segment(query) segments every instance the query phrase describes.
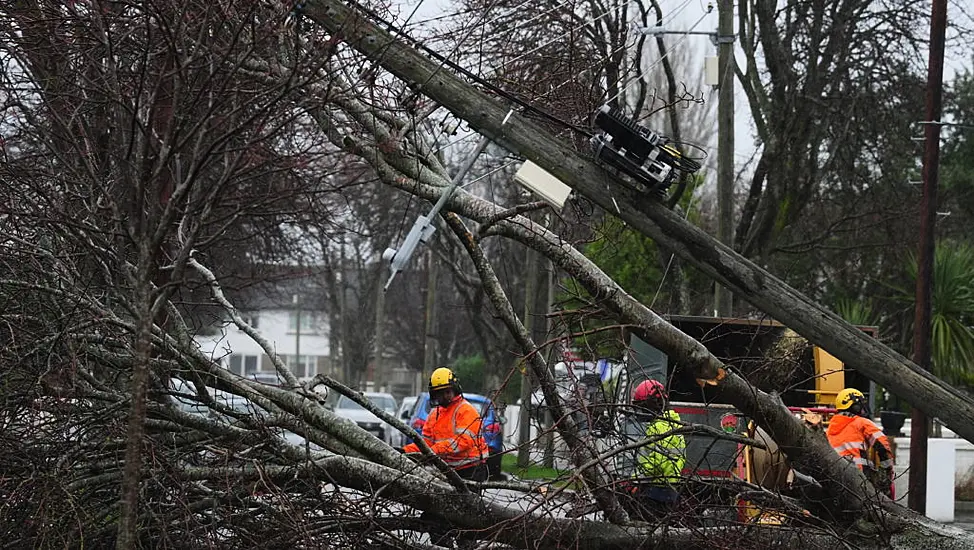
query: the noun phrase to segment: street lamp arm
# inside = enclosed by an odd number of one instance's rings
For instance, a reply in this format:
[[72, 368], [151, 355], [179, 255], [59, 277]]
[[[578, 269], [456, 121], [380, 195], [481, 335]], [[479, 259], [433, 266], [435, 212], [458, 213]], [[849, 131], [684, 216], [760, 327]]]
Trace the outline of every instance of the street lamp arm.
[[689, 30], [685, 31], [675, 30], [671, 30], [666, 27], [658, 26], [634, 26], [635, 31], [647, 35], [702, 35], [717, 37], [717, 31], [705, 31]]

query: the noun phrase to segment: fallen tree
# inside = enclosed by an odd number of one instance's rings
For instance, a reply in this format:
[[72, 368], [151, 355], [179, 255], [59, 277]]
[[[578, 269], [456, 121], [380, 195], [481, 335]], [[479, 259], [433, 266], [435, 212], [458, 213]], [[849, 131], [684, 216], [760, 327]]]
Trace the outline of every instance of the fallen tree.
[[[974, 401], [808, 298], [685, 220], [651, 197], [635, 194], [619, 181], [619, 177], [594, 164], [521, 114], [514, 112], [462, 80], [422, 53], [380, 28], [361, 12], [336, 0], [308, 0], [302, 12], [332, 33], [467, 122], [474, 129], [510, 150], [534, 162], [610, 213], [618, 216], [635, 229], [657, 241], [662, 248], [672, 251], [722, 285], [849, 365], [853, 366], [918, 409], [938, 418], [967, 440], [974, 441]], [[605, 182], [615, 182], [609, 190]]]
[[[817, 511], [824, 512], [839, 526], [857, 518], [868, 518], [882, 527], [883, 532], [894, 533], [910, 525], [914, 528], [924, 524], [923, 520], [878, 496], [859, 471], [838, 458], [821, 434], [805, 428], [775, 396], [761, 392], [724, 366], [699, 343], [677, 330], [630, 296], [573, 247], [558, 236], [520, 214], [518, 209], [504, 208], [459, 190], [447, 203], [448, 209], [482, 224], [476, 235], [468, 231], [452, 212], [444, 216], [470, 254], [481, 278], [489, 288], [497, 313], [513, 333], [518, 333], [523, 352], [529, 359], [537, 355], [535, 345], [524, 336], [522, 328], [478, 245], [478, 240], [486, 236], [499, 235], [520, 241], [544, 254], [584, 286], [601, 306], [614, 313], [620, 321], [640, 329], [646, 340], [665, 351], [681, 363], [694, 369], [704, 383], [719, 383], [734, 405], [766, 427], [781, 444], [797, 468], [818, 478], [834, 500], [811, 503]], [[384, 182], [434, 202], [448, 183], [445, 171], [411, 169], [412, 164], [403, 159], [390, 158], [387, 154], [340, 133], [319, 114], [316, 118], [333, 138], [334, 143], [369, 161]], [[349, 113], [367, 113], [363, 105], [352, 102], [341, 104]], [[544, 366], [541, 362], [531, 367], [544, 378]], [[462, 521], [458, 524], [470, 528], [476, 527]]]

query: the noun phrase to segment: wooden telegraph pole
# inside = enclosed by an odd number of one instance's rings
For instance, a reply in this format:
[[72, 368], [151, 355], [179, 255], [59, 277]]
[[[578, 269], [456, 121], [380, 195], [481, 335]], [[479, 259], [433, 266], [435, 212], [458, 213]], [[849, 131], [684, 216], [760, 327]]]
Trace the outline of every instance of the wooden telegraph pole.
[[[921, 368], [931, 371], [930, 327], [937, 199], [939, 152], [942, 106], [942, 89], [947, 9], [947, 0], [933, 0], [932, 6], [925, 118], [923, 122], [925, 143], [922, 168], [923, 188], [920, 213], [920, 232], [918, 250], [918, 271], [916, 287], [913, 360]], [[911, 419], [910, 464], [908, 507], [920, 513], [925, 514], [929, 418], [921, 409], [914, 407]]]
[[[717, 163], [718, 240], [728, 247], [733, 247], [733, 197], [734, 175], [734, 109], [734, 83], [735, 79], [734, 36], [734, 0], [718, 0], [718, 30], [717, 34], [719, 79], [718, 84], [718, 148]], [[715, 282], [715, 312], [718, 317], [729, 317], [732, 313], [732, 295], [729, 289]]]
[[628, 191], [622, 182], [609, 186], [618, 178], [575, 151], [562, 139], [557, 139], [530, 118], [517, 113], [441, 67], [448, 61], [435, 62], [418, 46], [402, 43], [340, 0], [307, 0], [303, 13], [366, 55], [378, 60], [385, 69], [409, 82], [422, 83], [422, 93], [449, 109], [483, 135], [492, 137], [502, 146], [527, 158], [637, 231], [652, 238], [663, 248], [670, 250], [706, 275], [732, 289], [736, 296], [790, 327], [814, 344], [829, 348], [830, 353], [919, 408], [935, 414], [964, 439], [974, 440], [974, 401], [952, 386], [939, 379], [789, 286], [766, 270], [711, 237], [657, 201]]
[[[519, 415], [518, 420], [518, 445], [517, 464], [519, 468], [528, 468], [530, 461], [531, 440], [530, 435], [530, 417], [529, 410], [531, 406], [532, 386], [530, 370], [525, 359], [522, 364], [523, 371], [521, 379]], [[537, 289], [536, 254], [533, 249], [525, 246], [526, 254], [525, 262], [526, 266], [525, 271], [526, 275], [523, 325], [528, 334], [533, 334], [533, 311]]]

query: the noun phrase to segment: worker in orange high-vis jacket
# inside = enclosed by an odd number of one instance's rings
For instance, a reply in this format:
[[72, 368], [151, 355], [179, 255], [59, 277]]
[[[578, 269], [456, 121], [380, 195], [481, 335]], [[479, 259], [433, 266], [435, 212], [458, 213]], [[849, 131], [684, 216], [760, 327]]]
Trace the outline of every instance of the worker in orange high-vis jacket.
[[832, 447], [838, 454], [854, 463], [878, 490], [888, 496], [892, 496], [893, 470], [894, 461], [888, 439], [879, 427], [869, 419], [869, 411], [866, 399], [862, 392], [853, 388], [845, 388], [838, 394], [835, 405], [838, 412], [829, 422], [827, 437]]
[[[475, 481], [485, 481], [488, 476], [486, 461], [488, 454], [488, 448], [481, 431], [482, 420], [476, 408], [463, 398], [462, 391], [458, 380], [450, 368], [440, 367], [432, 372], [429, 384], [430, 403], [434, 406], [423, 427], [422, 436], [432, 451], [454, 469], [462, 478]], [[414, 442], [403, 447], [404, 453], [419, 453], [419, 448]]]

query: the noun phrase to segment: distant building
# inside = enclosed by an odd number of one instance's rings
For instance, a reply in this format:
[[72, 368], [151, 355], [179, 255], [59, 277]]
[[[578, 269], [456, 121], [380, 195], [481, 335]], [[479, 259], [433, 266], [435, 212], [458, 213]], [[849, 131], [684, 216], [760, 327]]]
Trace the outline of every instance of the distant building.
[[[249, 289], [236, 303], [242, 304], [241, 315], [270, 345], [272, 349], [299, 380], [306, 380], [318, 374], [340, 375], [334, 360], [330, 356], [329, 325], [323, 299], [318, 292], [313, 292], [296, 280], [286, 280]], [[195, 337], [202, 351], [235, 374], [244, 376], [256, 373], [275, 371], [272, 360], [251, 337], [242, 331], [228, 319], [220, 326], [214, 327], [215, 334]]]
[[[361, 269], [347, 268], [338, 275], [338, 286], [322, 268], [299, 268], [262, 265], [253, 267], [253, 273], [248, 273], [247, 283], [224, 289], [228, 297], [244, 318], [272, 347], [298, 379], [307, 380], [318, 374], [326, 374], [355, 388], [389, 391], [398, 397], [424, 390], [427, 384], [421, 377], [424, 355], [425, 333], [424, 315], [425, 311], [424, 274], [408, 270], [398, 276], [395, 289], [385, 295], [383, 349], [379, 370], [374, 356], [375, 300], [376, 281], [373, 266], [366, 263]], [[195, 315], [202, 332], [195, 338], [203, 352], [232, 372], [241, 376], [275, 372], [271, 359], [252, 338], [237, 328], [223, 311], [208, 305], [206, 312]], [[378, 281], [383, 283], [388, 276], [387, 270], [380, 270]], [[345, 310], [332, 311], [331, 304]]]

